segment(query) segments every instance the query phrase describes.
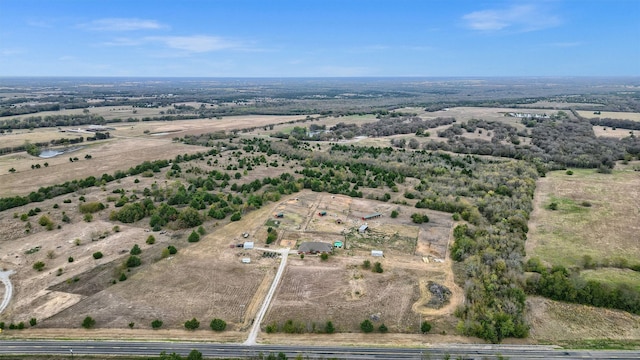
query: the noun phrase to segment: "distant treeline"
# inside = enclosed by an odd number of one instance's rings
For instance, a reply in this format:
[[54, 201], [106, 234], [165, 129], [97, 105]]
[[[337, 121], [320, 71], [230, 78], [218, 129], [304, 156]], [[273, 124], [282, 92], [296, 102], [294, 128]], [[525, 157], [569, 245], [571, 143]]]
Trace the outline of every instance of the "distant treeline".
[[[43, 147], [82, 143], [85, 139], [81, 136], [76, 138], [65, 138], [55, 139], [48, 142], [26, 143], [22, 145], [11, 147], [6, 147], [0, 148], [0, 155], [19, 152], [26, 151], [35, 156], [39, 155], [40, 150], [39, 149]], [[89, 138], [86, 139], [89, 140]]]
[[619, 119], [603, 118], [604, 119], [597, 118], [593, 118], [589, 120], [592, 125], [601, 126], [607, 126], [607, 127], [624, 129], [633, 130], [640, 130], [640, 121], [636, 121], [623, 119]]

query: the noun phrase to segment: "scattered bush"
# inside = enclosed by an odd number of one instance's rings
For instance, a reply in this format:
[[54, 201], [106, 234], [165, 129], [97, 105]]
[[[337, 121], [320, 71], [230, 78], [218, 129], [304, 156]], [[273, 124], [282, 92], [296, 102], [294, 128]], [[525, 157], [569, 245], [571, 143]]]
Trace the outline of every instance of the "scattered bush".
[[138, 245], [136, 244], [134, 244], [134, 245], [130, 251], [130, 254], [133, 255], [138, 255], [142, 253], [142, 251]]
[[212, 320], [210, 324], [211, 329], [215, 331], [223, 331], [225, 330], [227, 325], [225, 321], [221, 319], [216, 318]]
[[400, 213], [396, 210], [393, 210], [391, 213], [391, 218], [397, 218], [399, 214]]
[[102, 258], [103, 256], [104, 255], [100, 252], [94, 252], [93, 254], [93, 258], [97, 260], [98, 259]]
[[360, 329], [365, 333], [369, 333], [373, 332], [374, 328], [374, 326], [372, 322], [368, 319], [367, 319], [360, 323]]
[[130, 255], [126, 262], [126, 266], [129, 268], [140, 266], [142, 262], [140, 258], [134, 255]]
[[163, 325], [163, 321], [156, 319], [151, 322], [151, 325], [153, 329], [158, 329]]
[[413, 213], [411, 216], [412, 221], [417, 224], [428, 223], [429, 221], [429, 217], [425, 214], [423, 214]]
[[324, 261], [328, 260], [329, 258], [329, 254], [327, 253], [322, 253], [320, 256], [321, 260]]
[[29, 323], [31, 327], [36, 326], [37, 322], [37, 319], [35, 318], [31, 318], [29, 321]]
[[388, 329], [384, 323], [382, 323], [379, 327], [379, 332], [383, 333], [387, 333], [388, 331]]
[[147, 239], [146, 240], [146, 244], [147, 244], [151, 245], [155, 243], [155, 237], [153, 235], [149, 235]]
[[196, 231], [192, 231], [188, 238], [188, 242], [192, 243], [197, 242], [200, 240], [200, 237]]
[[170, 255], [173, 255], [177, 253], [177, 248], [172, 245], [169, 245], [167, 248], [168, 251]]
[[189, 330], [195, 330], [200, 327], [200, 323], [196, 318], [192, 318], [194, 319], [189, 320], [184, 323], [184, 327]]
[[42, 271], [45, 267], [45, 263], [41, 261], [39, 261], [33, 264], [33, 269], [35, 269], [37, 271]]
[[79, 211], [84, 214], [93, 213], [95, 213], [105, 209], [105, 205], [100, 202], [89, 202], [85, 203], [79, 204]]
[[421, 328], [420, 328], [422, 333], [425, 334], [429, 332], [431, 330], [432, 326], [428, 321], [423, 321], [421, 324]]
[[325, 326], [325, 333], [329, 334], [333, 334], [335, 332], [335, 328], [332, 322], [333, 321], [327, 321], [326, 325]]
[[369, 269], [371, 268], [371, 264], [370, 260], [364, 260], [362, 266], [365, 269]]
[[82, 323], [82, 327], [86, 329], [88, 329], [93, 328], [96, 324], [96, 322], [92, 317], [88, 316], [86, 317], [85, 317]]
[[239, 212], [235, 212], [231, 217], [230, 220], [233, 221], [239, 221], [241, 218], [241, 214]]
[[373, 272], [379, 273], [383, 273], [383, 271], [384, 271], [380, 262], [376, 262], [374, 263]]
[[73, 257], [69, 257], [68, 260], [69, 263], [71, 263], [75, 260], [74, 259]]
[[126, 281], [127, 279], [127, 277], [125, 273], [121, 273], [118, 280], [121, 282]]

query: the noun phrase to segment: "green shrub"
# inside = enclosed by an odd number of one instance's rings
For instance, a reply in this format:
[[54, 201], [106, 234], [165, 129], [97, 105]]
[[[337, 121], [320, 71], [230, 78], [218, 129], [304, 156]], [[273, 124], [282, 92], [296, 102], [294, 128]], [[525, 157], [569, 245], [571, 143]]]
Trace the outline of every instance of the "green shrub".
[[365, 333], [369, 333], [373, 332], [374, 328], [374, 326], [372, 322], [368, 319], [367, 319], [360, 323], [360, 329]]
[[140, 258], [134, 255], [130, 255], [126, 262], [126, 266], [129, 268], [140, 266], [142, 262]]
[[328, 260], [329, 256], [330, 255], [326, 253], [322, 253], [320, 256], [321, 260], [324, 261]]
[[95, 213], [105, 209], [105, 205], [100, 202], [89, 202], [85, 203], [79, 204], [79, 211], [84, 214], [91, 213]]
[[388, 331], [388, 329], [384, 323], [382, 323], [379, 327], [379, 332], [383, 333], [387, 333]]
[[400, 213], [396, 210], [393, 210], [391, 213], [391, 218], [397, 218], [399, 214]]
[[93, 254], [93, 258], [95, 259], [99, 259], [103, 257], [103, 254], [100, 252], [94, 252]]
[[188, 238], [188, 242], [192, 243], [197, 242], [200, 240], [200, 237], [196, 231], [192, 231]]
[[151, 245], [155, 243], [155, 237], [153, 235], [149, 235], [147, 239], [146, 240], [146, 244], [147, 244]]
[[211, 329], [215, 331], [223, 331], [225, 330], [227, 325], [225, 321], [221, 319], [216, 318], [212, 320], [210, 324]]
[[156, 319], [151, 322], [151, 325], [153, 329], [158, 329], [163, 325], [163, 321]]
[[239, 212], [235, 212], [231, 217], [230, 220], [233, 221], [239, 221], [241, 218], [241, 214]]
[[172, 255], [176, 254], [177, 252], [177, 248], [172, 245], [169, 245], [167, 248], [169, 254]]
[[369, 269], [371, 268], [371, 264], [370, 260], [364, 260], [363, 263], [362, 267], [365, 269]]
[[96, 322], [92, 317], [88, 316], [86, 317], [85, 317], [82, 323], [82, 327], [86, 329], [89, 329], [94, 327], [96, 323]]
[[184, 323], [184, 327], [189, 330], [195, 330], [200, 327], [200, 323], [196, 318], [192, 318], [194, 319], [189, 320]]
[[383, 271], [384, 271], [380, 262], [375, 262], [374, 264], [373, 271], [377, 273], [383, 273]]
[[36, 326], [37, 322], [37, 319], [35, 318], [31, 318], [29, 321], [29, 323], [31, 327]]
[[119, 279], [117, 279], [121, 282], [126, 281], [127, 279], [127, 277], [125, 273], [121, 273]]
[[130, 254], [133, 255], [138, 255], [142, 253], [142, 251], [138, 245], [136, 244], [134, 244], [134, 245], [130, 251]]
[[44, 269], [45, 265], [45, 263], [41, 261], [39, 261], [33, 264], [33, 269], [35, 269], [37, 271], [42, 271]]
[[422, 333], [424, 334], [428, 333], [431, 329], [432, 328], [431, 324], [427, 321], [423, 321], [421, 324], [421, 328], [420, 328]]
[[326, 325], [325, 326], [325, 333], [330, 334], [334, 333], [335, 332], [335, 328], [332, 322], [333, 321], [327, 321]]

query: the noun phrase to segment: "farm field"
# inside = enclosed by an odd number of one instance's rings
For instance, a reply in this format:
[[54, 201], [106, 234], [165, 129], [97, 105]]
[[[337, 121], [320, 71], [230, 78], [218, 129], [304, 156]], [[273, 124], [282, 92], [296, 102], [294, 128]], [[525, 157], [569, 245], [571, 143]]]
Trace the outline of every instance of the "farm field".
[[[527, 256], [536, 257], [552, 265], [581, 266], [584, 256], [588, 255], [596, 262], [616, 261], [623, 258], [631, 263], [640, 258], [640, 247], [638, 243], [638, 235], [640, 231], [640, 213], [637, 208], [640, 203], [640, 179], [636, 171], [615, 171], [611, 174], [600, 174], [593, 170], [573, 170], [573, 175], [566, 175], [564, 171], [549, 172], [546, 177], [539, 179], [535, 197], [535, 207], [530, 220], [530, 230], [527, 243]], [[558, 203], [558, 209], [554, 211], [547, 208], [553, 202]]]
[[601, 137], [608, 137], [620, 139], [624, 138], [636, 133], [627, 129], [622, 129], [618, 128], [614, 130], [610, 127], [598, 126], [593, 126], [593, 129], [596, 136]]

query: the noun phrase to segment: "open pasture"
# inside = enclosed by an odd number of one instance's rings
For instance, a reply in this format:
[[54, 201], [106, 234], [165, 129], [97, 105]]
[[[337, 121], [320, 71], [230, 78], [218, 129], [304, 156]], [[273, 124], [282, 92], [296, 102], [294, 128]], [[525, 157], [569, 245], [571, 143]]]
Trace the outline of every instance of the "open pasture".
[[[640, 234], [640, 212], [637, 207], [640, 202], [640, 178], [635, 171], [615, 171], [611, 174], [600, 174], [593, 170], [573, 170], [573, 175], [568, 175], [563, 171], [555, 171], [538, 180], [535, 196], [535, 206], [531, 216], [527, 247], [527, 256], [538, 257], [547, 263], [569, 266], [581, 266], [585, 255], [590, 256], [596, 263], [625, 259], [630, 263], [636, 262], [640, 257], [640, 250], [638, 234]], [[557, 204], [557, 210], [548, 209], [552, 202]]]

